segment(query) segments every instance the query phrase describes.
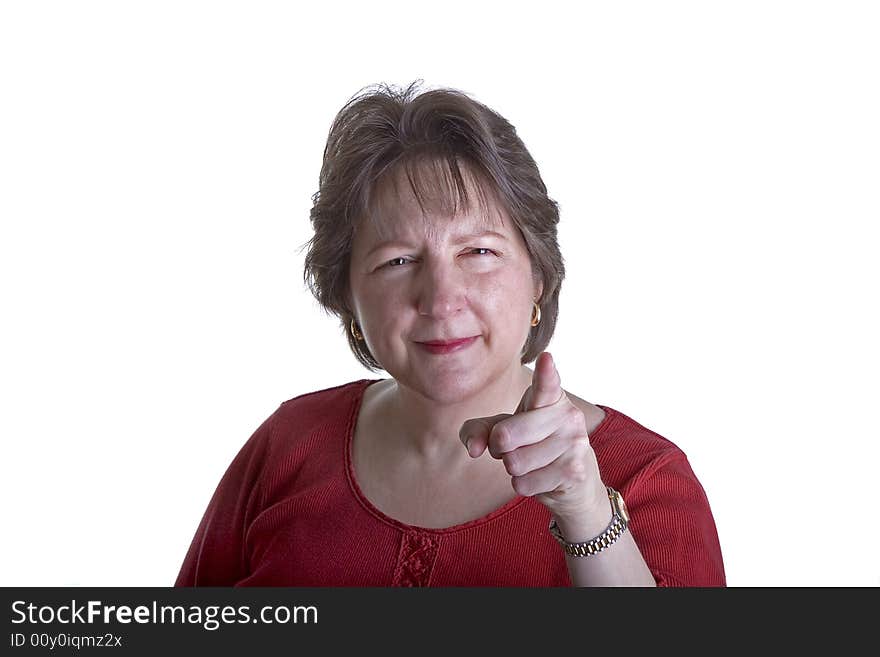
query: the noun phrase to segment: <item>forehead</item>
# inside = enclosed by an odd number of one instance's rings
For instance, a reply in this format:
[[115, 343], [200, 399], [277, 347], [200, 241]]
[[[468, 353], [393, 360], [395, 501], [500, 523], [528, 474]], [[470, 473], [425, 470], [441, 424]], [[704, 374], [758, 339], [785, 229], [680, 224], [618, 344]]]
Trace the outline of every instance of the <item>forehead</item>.
[[362, 234], [359, 241], [380, 242], [415, 234], [436, 237], [445, 232], [452, 232], [456, 234], [493, 230], [503, 234], [515, 233], [515, 227], [493, 187], [470, 168], [458, 162], [435, 159], [408, 164], [402, 164], [379, 181], [356, 232]]

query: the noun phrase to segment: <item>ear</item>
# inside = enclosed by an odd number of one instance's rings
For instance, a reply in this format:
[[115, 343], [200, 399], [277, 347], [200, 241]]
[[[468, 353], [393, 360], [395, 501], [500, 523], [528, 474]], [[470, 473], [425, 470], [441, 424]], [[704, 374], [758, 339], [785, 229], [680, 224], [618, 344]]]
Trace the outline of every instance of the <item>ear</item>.
[[543, 281], [539, 278], [537, 281], [535, 286], [536, 292], [533, 299], [537, 300], [541, 299], [543, 292], [544, 287], [543, 285]]

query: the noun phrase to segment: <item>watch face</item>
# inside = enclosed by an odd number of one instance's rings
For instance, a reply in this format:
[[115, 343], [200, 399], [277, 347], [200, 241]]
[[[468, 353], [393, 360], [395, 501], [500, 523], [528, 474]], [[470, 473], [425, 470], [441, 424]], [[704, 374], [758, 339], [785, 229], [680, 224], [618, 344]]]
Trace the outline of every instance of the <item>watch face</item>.
[[626, 523], [630, 522], [629, 514], [628, 513], [625, 502], [621, 494], [614, 490], [612, 494], [614, 505], [617, 509], [620, 515]]

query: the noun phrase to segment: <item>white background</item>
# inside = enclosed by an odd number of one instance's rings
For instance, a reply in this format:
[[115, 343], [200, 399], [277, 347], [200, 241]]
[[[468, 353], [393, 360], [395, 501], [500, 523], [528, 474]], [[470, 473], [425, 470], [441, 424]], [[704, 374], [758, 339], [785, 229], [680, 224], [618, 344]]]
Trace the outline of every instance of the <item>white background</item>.
[[496, 109], [517, 127], [561, 210], [560, 239], [567, 266], [557, 333], [550, 346], [567, 389], [592, 402], [612, 406], [678, 444], [687, 454], [713, 505], [730, 586], [880, 585], [878, 494], [878, 239], [880, 163], [880, 12], [872, 2], [628, 2], [624, 3], [408, 2], [297, 3], [155, 2], [5, 2], [0, 7], [0, 271], [3, 317], [0, 327], [0, 435], [2, 439], [0, 585], [164, 586], [173, 583], [198, 522], [224, 469], [250, 434], [284, 399], [356, 379], [375, 377], [352, 358], [335, 321], [322, 313], [302, 285], [302, 258], [326, 133], [337, 110], [363, 86], [379, 82], [455, 87]]

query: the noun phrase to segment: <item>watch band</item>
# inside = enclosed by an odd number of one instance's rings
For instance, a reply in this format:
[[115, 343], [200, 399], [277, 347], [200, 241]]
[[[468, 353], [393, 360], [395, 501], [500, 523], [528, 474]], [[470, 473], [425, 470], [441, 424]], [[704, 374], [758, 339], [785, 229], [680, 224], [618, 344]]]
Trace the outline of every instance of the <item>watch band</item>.
[[608, 493], [613, 509], [613, 515], [609, 526], [598, 536], [588, 541], [577, 543], [573, 543], [566, 541], [559, 528], [555, 518], [551, 518], [549, 529], [550, 533], [559, 542], [566, 554], [577, 557], [591, 556], [602, 551], [614, 543], [627, 529], [629, 522], [628, 515], [620, 493], [608, 486]]

